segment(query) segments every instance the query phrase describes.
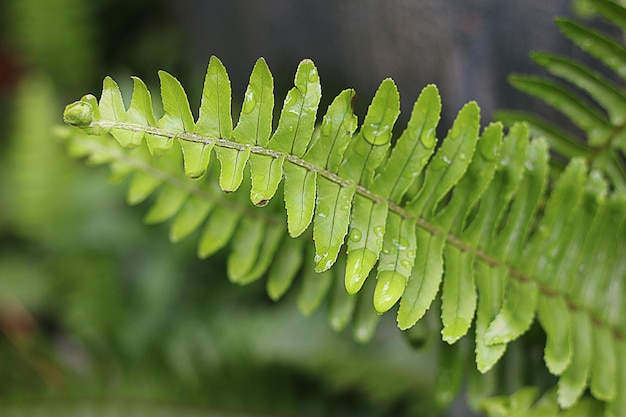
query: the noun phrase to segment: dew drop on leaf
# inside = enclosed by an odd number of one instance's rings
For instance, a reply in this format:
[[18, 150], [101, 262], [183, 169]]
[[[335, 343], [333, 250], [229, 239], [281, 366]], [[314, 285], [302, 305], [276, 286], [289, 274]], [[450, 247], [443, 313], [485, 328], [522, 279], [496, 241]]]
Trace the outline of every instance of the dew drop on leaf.
[[481, 146], [479, 150], [483, 158], [488, 161], [492, 161], [492, 162], [496, 160], [498, 156], [498, 147], [496, 146]]
[[314, 67], [309, 73], [308, 78], [309, 82], [311, 82], [313, 83], [318, 81], [319, 80], [319, 76], [317, 71]]
[[362, 232], [359, 230], [361, 229], [353, 228], [350, 233], [350, 235], [349, 237], [351, 241], [356, 242], [360, 241], [362, 237]]
[[242, 110], [244, 113], [251, 113], [254, 109], [256, 105], [256, 100], [252, 91], [250, 91], [246, 93], [245, 98], [243, 105]]
[[447, 156], [439, 156], [441, 157], [434, 158], [434, 159], [431, 164], [432, 166], [432, 170], [437, 171], [441, 170], [445, 168], [450, 165], [451, 161]]
[[399, 242], [397, 244], [398, 249], [403, 251], [407, 249], [409, 245], [409, 243], [408, 239], [404, 238], [401, 238]]
[[389, 142], [390, 138], [390, 133], [388, 125], [381, 126], [375, 123], [371, 123], [363, 126], [361, 132], [366, 141], [373, 145], [383, 145]]
[[433, 129], [429, 129], [428, 131], [421, 135], [420, 140], [423, 146], [427, 149], [431, 149], [435, 145], [436, 139], [434, 134]]

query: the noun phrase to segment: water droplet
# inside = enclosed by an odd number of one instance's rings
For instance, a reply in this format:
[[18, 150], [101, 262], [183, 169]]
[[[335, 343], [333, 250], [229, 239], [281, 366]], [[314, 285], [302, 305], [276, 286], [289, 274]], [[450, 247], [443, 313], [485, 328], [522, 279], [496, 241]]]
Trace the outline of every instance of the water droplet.
[[389, 249], [385, 248], [382, 250], [382, 252], [383, 254], [388, 255], [390, 253]]
[[458, 159], [462, 161], [465, 161], [467, 159], [467, 155], [465, 153], [461, 153], [458, 155]]
[[408, 239], [404, 238], [401, 238], [399, 242], [397, 244], [398, 249], [403, 251], [407, 249], [409, 245], [409, 243]]
[[481, 146], [479, 149], [482, 156], [485, 160], [490, 161], [494, 161], [497, 159], [498, 155], [498, 150], [499, 150], [497, 146]]
[[384, 235], [384, 226], [376, 226], [373, 231], [376, 236], [381, 237]]
[[366, 141], [375, 146], [387, 144], [389, 141], [391, 136], [390, 127], [389, 125], [385, 125], [381, 126], [377, 123], [370, 123], [362, 127], [361, 132]]
[[430, 149], [433, 148], [436, 142], [436, 138], [434, 134], [433, 129], [429, 129], [428, 131], [421, 135], [420, 140], [422, 144], [426, 149]]
[[246, 91], [244, 102], [242, 108], [243, 113], [251, 113], [254, 109], [256, 105], [256, 99], [255, 99], [253, 91]]
[[289, 125], [288, 128], [289, 131], [292, 132], [294, 131], [294, 127], [293, 125]]
[[349, 237], [351, 241], [356, 242], [360, 241], [362, 237], [362, 233], [359, 229], [355, 228], [353, 228], [350, 233], [350, 235]]
[[308, 77], [309, 82], [315, 83], [316, 82], [319, 80], [319, 76], [317, 71], [318, 70], [314, 68], [310, 70]]
[[451, 163], [450, 159], [446, 156], [442, 156], [434, 158], [431, 164], [433, 170], [438, 171], [443, 169], [447, 167]]
[[534, 171], [535, 167], [532, 161], [528, 160], [525, 162], [525, 166], [528, 171]]
[[404, 267], [405, 268], [411, 268], [412, 265], [410, 261], [406, 259], [402, 259], [401, 261], [400, 259], [400, 265]]

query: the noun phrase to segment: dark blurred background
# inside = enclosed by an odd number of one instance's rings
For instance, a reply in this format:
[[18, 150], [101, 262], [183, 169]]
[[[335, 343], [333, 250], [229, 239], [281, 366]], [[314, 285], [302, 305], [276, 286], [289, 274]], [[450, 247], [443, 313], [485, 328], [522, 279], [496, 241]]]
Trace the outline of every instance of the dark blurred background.
[[569, 47], [552, 23], [554, 16], [570, 14], [570, 0], [524, 1], [472, 0], [462, 2], [451, 0], [393, 0], [389, 1], [359, 0], [294, 2], [285, 0], [254, 2], [244, 0], [222, 1], [181, 0], [169, 2], [186, 38], [185, 53], [199, 66], [212, 54], [219, 56], [228, 67], [237, 93], [243, 94], [250, 69], [258, 56], [264, 56], [279, 80], [290, 81], [297, 62], [303, 58], [311, 58], [318, 65], [322, 78], [323, 92], [330, 96], [347, 87], [356, 88], [361, 108], [366, 106], [381, 81], [388, 76], [395, 80], [401, 93], [403, 113], [407, 114], [420, 91], [427, 83], [436, 83], [441, 91], [447, 120], [468, 100], [478, 100], [487, 121], [495, 108], [525, 106], [530, 102], [507, 84], [506, 78], [513, 71], [535, 71], [527, 57], [528, 52], [533, 49], [562, 50]]
[[[357, 89], [356, 112], [361, 120], [380, 81], [391, 76], [398, 84], [405, 116], [425, 84], [436, 83], [442, 93], [444, 113], [441, 129], [447, 129], [459, 108], [468, 100], [478, 100], [485, 122], [497, 108], [538, 109], [537, 104], [509, 87], [505, 79], [510, 72], [536, 72], [526, 55], [533, 49], [574, 53], [551, 22], [555, 16], [573, 14], [573, 4], [566, 0], [341, 0], [337, 1], [243, 0], [5, 0], [0, 3], [0, 354], [0, 415], [68, 415], [73, 415], [77, 401], [86, 411], [112, 406], [110, 415], [129, 415], [128, 410], [171, 410], [170, 415], [282, 415], [327, 416], [438, 415], [454, 401], [454, 396], [435, 397], [435, 384], [449, 383], [450, 375], [436, 375], [437, 363], [472, 354], [465, 348], [447, 352], [438, 337], [421, 349], [411, 349], [388, 314], [370, 345], [356, 345], [348, 330], [336, 334], [327, 326], [324, 311], [305, 319], [298, 312], [292, 295], [277, 305], [268, 301], [261, 283], [244, 288], [230, 286], [224, 274], [224, 252], [204, 262], [195, 259], [194, 237], [174, 246], [167, 242], [167, 227], [142, 225], [145, 206], [127, 208], [124, 202], [124, 187], [106, 182], [107, 170], [87, 168], [66, 156], [62, 143], [55, 135], [64, 105], [89, 92], [99, 95], [103, 76], [112, 75], [128, 95], [131, 75], [141, 76], [156, 93], [157, 69], [165, 69], [180, 78], [196, 110], [209, 55], [217, 55], [228, 69], [233, 86], [235, 106], [242, 99], [253, 64], [259, 56], [265, 57], [276, 79], [276, 102], [281, 103], [300, 59], [312, 58], [318, 66], [326, 105], [345, 87]], [[463, 395], [446, 415], [471, 415]], [[511, 391], [519, 385], [514, 379], [502, 389]], [[526, 349], [514, 342], [509, 351]]]

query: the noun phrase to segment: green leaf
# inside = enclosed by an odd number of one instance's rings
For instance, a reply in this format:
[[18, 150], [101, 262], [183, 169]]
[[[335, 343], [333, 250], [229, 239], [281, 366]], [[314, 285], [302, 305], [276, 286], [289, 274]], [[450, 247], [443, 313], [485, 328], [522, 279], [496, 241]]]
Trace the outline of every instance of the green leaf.
[[435, 149], [436, 141], [435, 130], [440, 118], [441, 108], [441, 100], [437, 88], [433, 85], [428, 85], [423, 89], [414, 105], [408, 125], [399, 138], [381, 172], [373, 181], [372, 190], [378, 194], [389, 198], [396, 203], [400, 203], [406, 192], [428, 161]]
[[395, 83], [390, 79], [385, 79], [379, 87], [369, 107], [363, 124], [356, 138], [350, 142], [347, 150], [338, 172], [340, 176], [364, 185], [369, 186], [373, 178], [375, 170], [381, 163], [386, 156], [390, 143], [393, 127], [400, 112], [399, 94]]
[[544, 101], [567, 116], [575, 125], [586, 132], [591, 146], [599, 146], [606, 143], [612, 135], [612, 129], [608, 120], [600, 113], [587, 104], [581, 97], [573, 93], [559, 83], [538, 77], [514, 75], [509, 78], [510, 83], [521, 91], [534, 96]]
[[337, 256], [347, 234], [350, 217], [350, 210], [355, 190], [355, 186], [350, 186], [344, 187], [329, 180], [319, 175], [317, 179], [318, 193], [314, 220], [313, 235], [316, 250], [315, 261], [316, 265], [315, 270], [318, 272], [323, 272], [329, 268], [335, 263]]
[[478, 369], [481, 373], [485, 373], [489, 371], [503, 355], [506, 349], [506, 344], [487, 345], [485, 336], [486, 330], [501, 309], [504, 296], [504, 292], [506, 276], [506, 270], [504, 267], [494, 268], [483, 262], [477, 262], [476, 267], [476, 283], [478, 294], [478, 305], [476, 314], [475, 337], [476, 364]]
[[217, 206], [210, 214], [199, 241], [198, 254], [199, 258], [205, 258], [213, 254], [226, 245], [231, 239], [242, 216], [242, 213], [235, 211], [228, 207], [222, 206]]
[[359, 291], [364, 281], [375, 265], [383, 245], [383, 239], [387, 217], [388, 207], [386, 203], [377, 203], [356, 194], [351, 219], [347, 247], [346, 276], [346, 288], [349, 294], [353, 295]]
[[266, 155], [250, 154], [251, 185], [250, 198], [254, 205], [259, 206], [266, 206], [276, 192], [279, 184], [282, 179], [283, 173], [284, 156], [276, 158], [271, 156]]
[[328, 270], [322, 273], [333, 273], [333, 281], [331, 289], [329, 312], [329, 323], [332, 329], [336, 331], [342, 330], [350, 321], [354, 312], [356, 303], [356, 297], [348, 295], [345, 289], [343, 276], [345, 272], [345, 265], [341, 257], [335, 266], [332, 270]]
[[302, 264], [303, 256], [302, 250], [303, 240], [299, 239], [294, 240], [284, 237], [277, 252], [276, 258], [270, 267], [267, 285], [267, 292], [270, 298], [275, 301], [279, 299], [284, 295], [291, 285], [296, 275]]
[[220, 188], [226, 192], [233, 192], [237, 190], [243, 181], [244, 170], [250, 156], [250, 148], [246, 148], [242, 151], [236, 149], [217, 147], [215, 150], [221, 165], [219, 180]]
[[591, 326], [592, 334], [592, 344], [591, 348], [593, 352], [590, 367], [591, 374], [590, 385], [591, 392], [595, 398], [605, 401], [613, 401], [616, 397], [616, 385], [618, 366], [618, 359], [616, 349], [616, 344], [610, 329], [606, 327]]
[[446, 236], [442, 234], [432, 235], [427, 231], [417, 227], [416, 240], [418, 249], [413, 270], [401, 300], [398, 312], [398, 326], [402, 329], [407, 329], [416, 323], [424, 314], [428, 310], [438, 291], [441, 281], [443, 270], [443, 265], [442, 254], [446, 240]]
[[529, 417], [555, 417], [559, 416], [559, 408], [558, 403], [556, 397], [556, 390], [552, 389], [542, 396], [536, 403], [533, 408], [532, 413]]
[[[581, 299], [583, 305], [593, 305], [592, 309], [602, 321], [616, 327], [623, 317], [620, 306], [623, 301], [623, 282], [621, 278], [626, 270], [626, 263], [623, 256], [626, 249], [626, 244], [622, 238], [625, 234], [626, 228], [626, 212], [623, 208], [626, 201], [626, 194], [622, 192], [614, 192], [607, 200], [602, 212], [598, 214], [597, 219], [602, 220], [598, 226], [596, 239], [590, 239], [588, 243], [589, 248], [595, 248], [591, 268], [583, 271], [589, 276], [600, 276], [594, 284], [596, 288], [590, 283], [578, 286], [582, 289], [576, 292], [583, 295]], [[609, 242], [603, 245], [599, 242]]]
[[[128, 122], [147, 126], [156, 126], [151, 94], [143, 81], [137, 77], [131, 77], [133, 81], [133, 91], [129, 109], [127, 111], [127, 118]], [[151, 135], [140, 131], [136, 132], [131, 132], [132, 135], [128, 143], [132, 146], [140, 144], [144, 136], [147, 137]]]
[[509, 277], [510, 282], [507, 288], [506, 297], [502, 308], [496, 317], [490, 324], [485, 333], [485, 338], [488, 345], [507, 343], [515, 339], [528, 330], [533, 321], [537, 302], [538, 290], [536, 283], [529, 281], [525, 282], [513, 277]]
[[211, 156], [211, 152], [214, 147], [214, 143], [195, 142], [184, 140], [179, 140], [182, 150], [185, 175], [191, 178], [200, 178], [205, 174], [209, 164]]
[[[571, 216], [575, 214], [583, 192], [585, 183], [586, 168], [584, 160], [574, 158], [560, 177], [547, 203], [544, 213], [527, 249], [529, 258], [535, 260], [525, 266], [525, 272], [530, 276], [534, 276], [537, 270], [543, 271], [548, 266], [558, 261], [559, 247], [563, 243], [559, 237], [570, 229]], [[558, 281], [549, 276], [540, 276], [543, 282], [552, 290], [556, 289]]]
[[[333, 280], [336, 268], [319, 273], [316, 273], [313, 268], [306, 264], [302, 273], [302, 285], [298, 293], [297, 300], [298, 309], [303, 315], [308, 316], [312, 314], [321, 304], [326, 297], [331, 287]], [[314, 254], [314, 246], [310, 245], [311, 249], [307, 251], [311, 256], [307, 258], [313, 259]]]
[[442, 290], [442, 319], [443, 327], [442, 332], [443, 340], [451, 344], [455, 342], [467, 333], [473, 319], [477, 302], [477, 297], [474, 274], [474, 258], [472, 253], [464, 252], [453, 246], [447, 246], [444, 253], [445, 263], [445, 277]]
[[233, 140], [239, 143], [262, 146], [266, 146], [271, 134], [274, 103], [273, 84], [273, 78], [268, 67], [266, 62], [263, 58], [259, 58], [254, 66], [246, 92], [238, 123], [232, 133]]
[[582, 156], [586, 158], [590, 158], [592, 153], [591, 149], [584, 143], [570, 134], [541, 118], [527, 112], [513, 111], [499, 111], [495, 113], [494, 118], [502, 122], [506, 125], [510, 125], [521, 121], [527, 123], [534, 137], [544, 137], [550, 144], [550, 148], [560, 154], [568, 158], [572, 158], [578, 156]]
[[498, 159], [498, 167], [489, 186], [485, 191], [474, 219], [462, 233], [463, 239], [475, 246], [480, 245], [484, 247], [492, 244], [496, 228], [504, 214], [505, 209], [515, 194], [524, 173], [524, 166], [528, 149], [528, 143], [527, 138], [528, 134], [526, 126], [522, 124], [517, 124], [512, 127], [503, 141]]
[[[121, 93], [117, 84], [112, 78], [107, 76], [103, 82], [102, 93], [99, 104], [100, 114], [103, 119], [118, 122], [125, 122], [127, 119], [126, 112]], [[133, 143], [133, 133], [123, 129], [111, 128], [107, 130], [118, 142], [122, 147], [132, 147], [136, 146], [140, 143], [141, 137], [139, 135], [139, 143]]]
[[393, 127], [399, 114], [399, 94], [395, 83], [389, 77], [382, 82], [377, 91], [368, 110], [363, 124], [360, 133], [365, 140], [372, 145], [377, 146], [386, 145], [390, 143]]
[[195, 231], [206, 218], [209, 213], [213, 208], [213, 204], [198, 196], [191, 194], [178, 213], [171, 226], [170, 231], [170, 240], [173, 242], [177, 242]]
[[[490, 242], [485, 244], [499, 259], [506, 260], [519, 258], [523, 252], [531, 226], [532, 220], [535, 216], [544, 196], [544, 192], [547, 186], [548, 168], [548, 147], [546, 142], [535, 138], [524, 151], [518, 161], [524, 165], [523, 178], [517, 177], [510, 185], [506, 191], [510, 197], [515, 190], [516, 195], [507, 214], [507, 219], [501, 230], [494, 238], [486, 239]], [[515, 164], [512, 160], [507, 160], [506, 169], [509, 164]], [[512, 131], [507, 138], [512, 138]], [[510, 170], [507, 175], [514, 175]]]
[[607, 417], [616, 417], [626, 415], [626, 341], [623, 339], [616, 343], [617, 365], [616, 373], [617, 375], [617, 391], [614, 400], [608, 404], [606, 413]]
[[284, 185], [284, 198], [287, 215], [287, 223], [289, 235], [294, 238], [300, 236], [308, 227], [312, 220], [315, 206], [316, 186], [316, 173], [291, 163], [287, 163], [284, 167], [285, 182]]
[[547, 340], [544, 355], [545, 362], [550, 372], [555, 375], [561, 375], [566, 368], [570, 365], [572, 357], [571, 321], [569, 309], [564, 298], [558, 297], [551, 297], [541, 294], [538, 299], [537, 312], [539, 321], [546, 334]]
[[322, 120], [318, 135], [315, 137], [303, 158], [307, 161], [313, 164], [327, 169], [332, 172], [337, 172], [339, 165], [343, 158], [346, 149], [357, 127], [358, 121], [352, 110], [352, 102], [355, 96], [355, 91], [350, 89], [341, 92], [332, 102]]
[[141, 171], [137, 171], [134, 175], [127, 192], [127, 200], [128, 204], [133, 205], [141, 203], [159, 187], [162, 183], [162, 179]]
[[376, 284], [373, 275], [365, 283], [362, 290], [358, 295], [354, 296], [357, 300], [354, 314], [353, 329], [353, 335], [355, 340], [360, 343], [366, 343], [370, 342], [374, 335], [380, 321], [381, 316], [372, 308], [371, 303], [372, 297], [374, 292], [374, 288]]
[[587, 385], [592, 357], [592, 325], [588, 316], [583, 312], [578, 310], [572, 312], [572, 316], [573, 322], [577, 324], [572, 329], [573, 353], [571, 363], [561, 376], [558, 383], [558, 401], [562, 408], [571, 408], [579, 399]]
[[305, 59], [299, 65], [296, 73], [294, 87], [288, 93], [283, 106], [277, 128], [268, 145], [271, 149], [301, 157], [306, 151], [314, 129], [317, 109], [321, 96], [321, 89], [317, 69], [311, 60]]
[[169, 219], [175, 215], [182, 206], [189, 195], [188, 191], [166, 184], [160, 188], [155, 204], [149, 210], [144, 219], [147, 224], [155, 224]]
[[244, 279], [254, 266], [262, 247], [266, 230], [266, 225], [259, 219], [244, 216], [241, 221], [232, 239], [232, 250], [227, 259], [227, 268], [228, 276], [232, 282], [241, 284], [245, 283]]
[[598, 13], [605, 18], [610, 21], [619, 26], [622, 30], [626, 30], [626, 10], [621, 3], [619, 4], [612, 1], [602, 0], [594, 0], [593, 7], [594, 11]]
[[238, 283], [243, 285], [248, 284], [262, 277], [267, 271], [274, 259], [280, 243], [284, 236], [283, 230], [270, 224], [269, 223], [260, 250], [252, 268], [243, 275], [239, 276], [236, 280]]
[[438, 348], [438, 359], [437, 374], [435, 384], [435, 402], [442, 408], [448, 408], [452, 402], [458, 395], [463, 383], [465, 374], [466, 355], [465, 346], [456, 346], [453, 348], [446, 344], [439, 343]]
[[447, 233], [453, 228], [455, 233], [462, 231], [465, 225], [465, 220], [490, 183], [498, 166], [497, 160], [502, 139], [502, 126], [496, 122], [486, 128], [478, 143], [478, 149], [464, 176], [460, 180], [455, 187], [451, 198], [447, 205], [438, 212], [434, 221], [443, 233]]
[[158, 127], [174, 133], [189, 132], [193, 132], [195, 127], [187, 96], [182, 86], [178, 80], [165, 71], [159, 71], [158, 73], [161, 84], [161, 97], [163, 104], [164, 115], [157, 123]]
[[380, 313], [387, 311], [393, 307], [403, 294], [412, 271], [416, 254], [416, 243], [415, 220], [401, 217], [394, 213], [390, 213], [387, 217], [386, 229], [383, 238], [383, 247], [378, 266], [377, 284], [374, 296], [374, 307]]
[[597, 102], [601, 105], [608, 114], [611, 121], [614, 125], [622, 124], [626, 118], [626, 96], [622, 90], [616, 85], [592, 70], [572, 60], [562, 57], [545, 53], [533, 53], [531, 56], [533, 60], [553, 74], [561, 77], [577, 86], [585, 91]]
[[420, 213], [427, 216], [431, 214], [437, 204], [460, 179], [465, 173], [472, 159], [478, 135], [479, 123], [479, 108], [475, 102], [470, 102], [460, 110], [448, 134], [430, 162], [426, 168], [424, 182], [417, 195], [408, 205], [408, 209], [416, 213]]
[[231, 101], [231, 87], [227, 72], [221, 61], [216, 56], [211, 56], [205, 78], [198, 119], [193, 130], [196, 133], [209, 138], [223, 138], [230, 139], [232, 132]]
[[568, 19], [558, 17], [555, 21], [561, 32], [571, 40], [583, 50], [599, 60], [626, 80], [626, 48], [617, 41], [597, 31], [586, 26]]
[[[168, 73], [163, 71], [158, 72], [161, 84], [161, 97], [163, 105], [164, 114], [160, 120], [156, 123], [158, 127], [174, 134], [185, 132], [193, 132], [194, 128], [194, 122], [185, 91], [179, 81]], [[151, 154], [155, 155], [159, 155], [169, 150], [174, 141], [170, 138], [152, 135], [146, 138]]]

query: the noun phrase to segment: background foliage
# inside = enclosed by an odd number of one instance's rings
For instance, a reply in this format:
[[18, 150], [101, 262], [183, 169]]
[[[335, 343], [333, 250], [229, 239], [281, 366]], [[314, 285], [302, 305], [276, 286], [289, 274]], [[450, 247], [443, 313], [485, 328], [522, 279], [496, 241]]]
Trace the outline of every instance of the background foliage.
[[[401, 335], [386, 318], [372, 342], [364, 346], [354, 343], [349, 331], [337, 334], [327, 327], [324, 311], [304, 319], [299, 313], [293, 296], [276, 306], [269, 301], [261, 284], [235, 289], [224, 277], [224, 258], [219, 256], [203, 261], [196, 260], [192, 240], [170, 246], [163, 227], [142, 225], [145, 206], [129, 209], [123, 204], [122, 187], [111, 187], [106, 181], [107, 171], [87, 169], [68, 159], [56, 136], [50, 134], [59, 120], [59, 108], [85, 91], [97, 91], [105, 74], [135, 74], [154, 84], [159, 67], [193, 81], [194, 66], [182, 56], [183, 36], [167, 17], [166, 6], [147, 2], [97, 1], [88, 6], [79, 0], [55, 0], [55, 4], [33, 0], [22, 0], [3, 4], [4, 33], [2, 114], [9, 128], [1, 143], [0, 190], [0, 362], [3, 377], [0, 387], [1, 406], [13, 413], [59, 413], [108, 411], [180, 415], [431, 415], [449, 407], [461, 386], [463, 375], [449, 373], [456, 361], [468, 361], [468, 375], [475, 371], [468, 349], [450, 349], [436, 338], [426, 341], [420, 334]], [[540, 362], [544, 343], [542, 332], [534, 328], [530, 337], [511, 345], [500, 372], [507, 375], [501, 391], [511, 393], [535, 378], [550, 384]], [[407, 338], [415, 345], [426, 343], [422, 349], [412, 350]]]

